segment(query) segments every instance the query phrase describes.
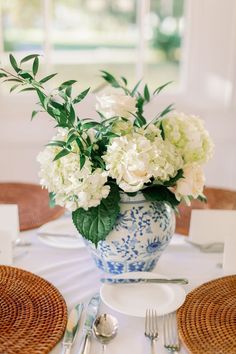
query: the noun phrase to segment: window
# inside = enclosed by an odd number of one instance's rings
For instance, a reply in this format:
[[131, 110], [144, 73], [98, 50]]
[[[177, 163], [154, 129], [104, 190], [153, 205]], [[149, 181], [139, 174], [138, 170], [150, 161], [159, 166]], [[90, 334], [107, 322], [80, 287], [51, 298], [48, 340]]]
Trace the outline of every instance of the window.
[[43, 52], [47, 66], [52, 70], [61, 73], [59, 80], [66, 79], [73, 77], [83, 84], [95, 86], [100, 83], [99, 70], [103, 69], [118, 75], [125, 75], [132, 84], [142, 77], [153, 86], [171, 80], [179, 81], [179, 66], [181, 54], [181, 41], [183, 34], [184, 20], [183, 16], [184, 10], [184, 0], [47, 0], [7, 0], [2, 3], [1, 13], [2, 37], [0, 32], [0, 41], [5, 54], [12, 51], [21, 56], [29, 52]]

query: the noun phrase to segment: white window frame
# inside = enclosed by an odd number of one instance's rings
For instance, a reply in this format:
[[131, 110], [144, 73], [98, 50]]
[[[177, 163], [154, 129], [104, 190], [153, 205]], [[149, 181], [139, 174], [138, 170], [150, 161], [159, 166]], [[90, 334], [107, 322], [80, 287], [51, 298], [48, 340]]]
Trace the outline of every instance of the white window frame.
[[[225, 112], [236, 110], [236, 42], [235, 38], [236, 30], [236, 0], [227, 0], [227, 2], [211, 0], [185, 0], [184, 18], [186, 22], [181, 52], [182, 58], [180, 66], [180, 85], [174, 93], [167, 93], [162, 96], [165, 102], [165, 97], [174, 101], [194, 102], [197, 106], [210, 111], [221, 110]], [[222, 61], [222, 66], [228, 69], [221, 81], [227, 86], [228, 79], [230, 92], [225, 92], [228, 90], [222, 90], [223, 95], [227, 93], [226, 99], [221, 102], [217, 99], [212, 99], [209, 94], [211, 90], [206, 90], [208, 83], [206, 77], [211, 69], [210, 63], [204, 62], [203, 58], [210, 55], [205, 46], [207, 40], [211, 45], [215, 54], [211, 59], [217, 62], [217, 54], [221, 52], [216, 43], [213, 45], [214, 37], [214, 32], [208, 30], [213, 27], [217, 37], [221, 30], [221, 26], [227, 27], [227, 33], [231, 39], [227, 48], [227, 52]], [[150, 0], [137, 0], [137, 24], [139, 32], [137, 47], [137, 51], [136, 74], [138, 80], [143, 76], [145, 61], [145, 49], [147, 44], [145, 38], [146, 16], [150, 9]], [[44, 36], [44, 41], [43, 48], [45, 60], [45, 72], [49, 71], [52, 63], [53, 51], [51, 40], [52, 6], [52, 0], [41, 0], [43, 6], [44, 26], [43, 30]], [[0, 8], [0, 54], [4, 59], [3, 37], [1, 19], [1, 6]], [[222, 14], [222, 24], [216, 23], [216, 17]], [[228, 11], [227, 15], [232, 17], [230, 22], [224, 15], [224, 9]], [[206, 27], [209, 21], [210, 27]], [[214, 74], [217, 78], [217, 70]], [[219, 70], [221, 63], [219, 62]]]
[[[136, 79], [138, 80], [143, 77], [145, 64], [145, 54], [147, 47], [147, 42], [145, 37], [146, 27], [148, 25], [147, 20], [147, 16], [150, 10], [150, 0], [136, 0], [137, 4], [136, 13], [138, 33], [138, 39], [136, 49], [137, 55], [137, 59], [135, 64], [136, 68]], [[46, 67], [46, 72], [52, 63], [52, 59], [54, 55], [52, 43], [51, 39], [52, 29], [51, 27], [52, 23], [52, 0], [42, 0], [43, 16], [44, 23], [43, 28], [43, 45], [44, 63]], [[0, 27], [0, 55], [6, 58], [8, 53], [4, 52], [4, 45], [3, 34]], [[18, 51], [15, 56], [21, 56], [28, 53]], [[0, 22], [2, 18], [1, 13], [1, 5], [0, 8]], [[1, 21], [0, 24], [1, 27]]]

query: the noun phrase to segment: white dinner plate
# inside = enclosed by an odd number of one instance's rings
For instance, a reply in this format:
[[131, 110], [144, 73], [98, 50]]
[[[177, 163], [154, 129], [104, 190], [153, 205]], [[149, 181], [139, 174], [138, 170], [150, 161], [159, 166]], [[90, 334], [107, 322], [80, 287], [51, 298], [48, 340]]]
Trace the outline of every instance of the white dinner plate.
[[[40, 241], [50, 246], [58, 248], [67, 249], [76, 249], [81, 248], [86, 246], [83, 241], [82, 236], [81, 237], [73, 224], [72, 219], [68, 218], [61, 218], [63, 219], [56, 220], [45, 224], [38, 229], [38, 237]], [[66, 236], [61, 236], [64, 234]], [[55, 236], [51, 235], [54, 234]]]
[[[157, 311], [158, 317], [176, 310], [184, 303], [186, 294], [182, 286], [174, 284], [164, 284], [142, 283], [133, 283], [131, 284], [103, 284], [100, 290], [101, 298], [106, 305], [119, 312], [130, 316], [145, 317], [145, 315], [147, 308], [154, 309]], [[131, 277], [140, 278], [152, 278], [156, 277], [161, 278], [166, 278], [166, 276], [154, 273], [146, 272], [133, 272], [115, 276], [118, 277], [127, 278]]]

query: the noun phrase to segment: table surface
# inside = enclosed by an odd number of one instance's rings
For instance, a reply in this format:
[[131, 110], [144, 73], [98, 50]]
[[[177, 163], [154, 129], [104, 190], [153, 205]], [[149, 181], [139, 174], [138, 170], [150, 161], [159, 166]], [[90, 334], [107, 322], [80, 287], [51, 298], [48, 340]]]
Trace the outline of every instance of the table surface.
[[[42, 277], [50, 282], [57, 287], [65, 299], [69, 311], [76, 304], [80, 302], [87, 303], [92, 295], [99, 290], [100, 286], [99, 279], [103, 273], [97, 269], [86, 248], [68, 250], [56, 248], [43, 244], [37, 237], [37, 230], [33, 230], [20, 233], [21, 237], [32, 242], [32, 245], [23, 249], [17, 248], [18, 255], [15, 259], [13, 265], [32, 272]], [[155, 272], [171, 277], [183, 277], [189, 279], [189, 284], [185, 286], [186, 293], [200, 285], [210, 280], [223, 276], [223, 270], [218, 266], [222, 261], [222, 254], [218, 253], [202, 253], [200, 250], [185, 242], [185, 237], [178, 235], [174, 235], [169, 245], [161, 257], [154, 271]], [[149, 341], [144, 336], [144, 319], [124, 315], [112, 310], [102, 303], [98, 313], [110, 313], [116, 316], [119, 322], [119, 330], [116, 338], [107, 346], [107, 352], [114, 354], [129, 354], [131, 347], [134, 354], [144, 354], [149, 353]], [[163, 347], [162, 339], [161, 322], [159, 326], [160, 337], [157, 343], [157, 353], [161, 354], [168, 353]], [[101, 346], [94, 338], [92, 341], [91, 354], [97, 354], [101, 352]], [[80, 336], [78, 336], [72, 349], [71, 354], [77, 354], [79, 348]], [[57, 354], [61, 352], [61, 343], [59, 343], [50, 353]], [[189, 352], [182, 346], [180, 353], [185, 354]]]

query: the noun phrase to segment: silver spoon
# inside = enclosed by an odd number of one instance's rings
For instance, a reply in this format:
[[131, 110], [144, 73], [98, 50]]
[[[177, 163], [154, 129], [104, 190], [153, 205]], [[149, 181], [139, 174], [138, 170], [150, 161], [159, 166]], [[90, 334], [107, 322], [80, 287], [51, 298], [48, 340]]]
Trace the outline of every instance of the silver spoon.
[[107, 344], [116, 336], [118, 329], [118, 322], [116, 318], [109, 314], [103, 314], [96, 318], [96, 319], [93, 325], [93, 331], [95, 335], [98, 340], [102, 345], [102, 353], [104, 354], [105, 353], [106, 345]]

